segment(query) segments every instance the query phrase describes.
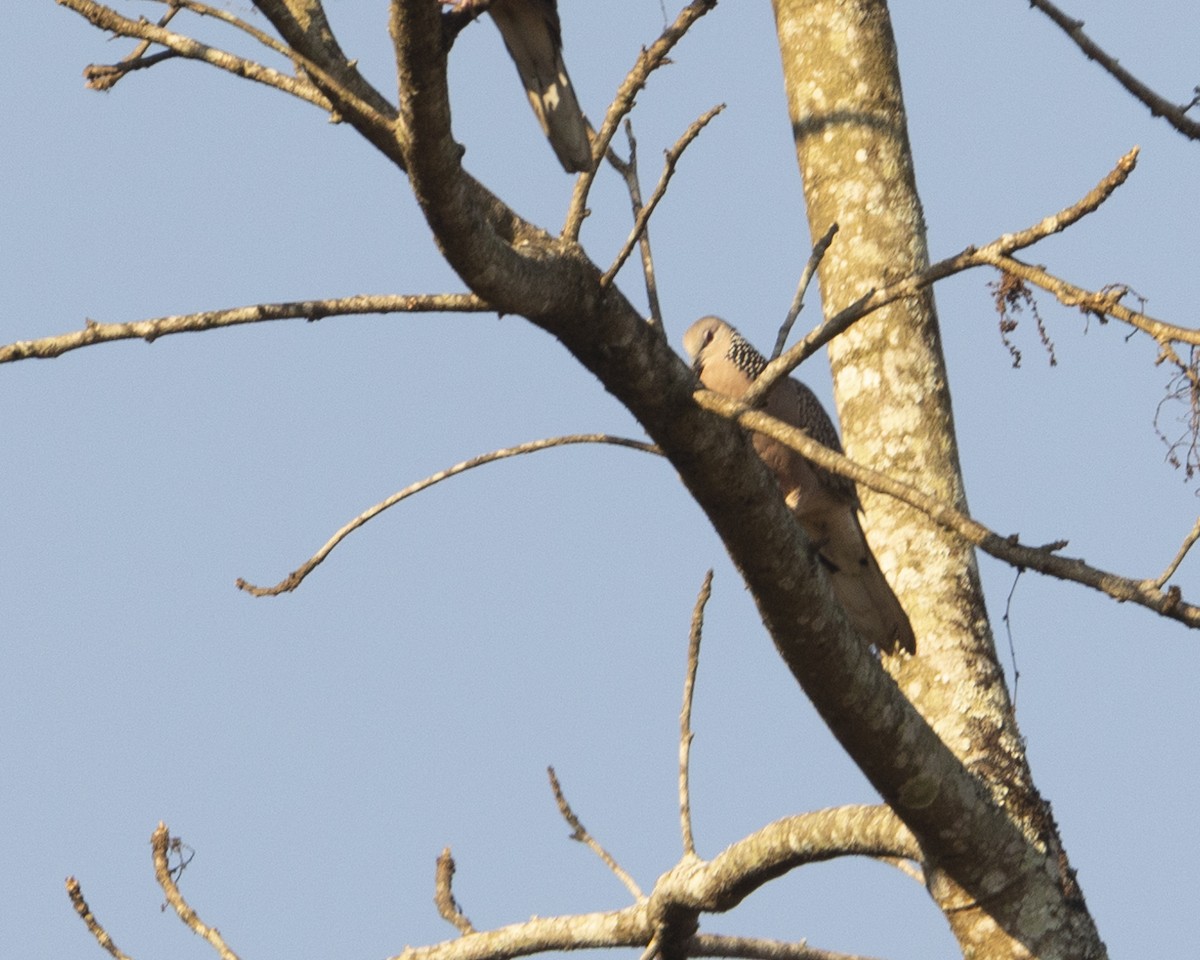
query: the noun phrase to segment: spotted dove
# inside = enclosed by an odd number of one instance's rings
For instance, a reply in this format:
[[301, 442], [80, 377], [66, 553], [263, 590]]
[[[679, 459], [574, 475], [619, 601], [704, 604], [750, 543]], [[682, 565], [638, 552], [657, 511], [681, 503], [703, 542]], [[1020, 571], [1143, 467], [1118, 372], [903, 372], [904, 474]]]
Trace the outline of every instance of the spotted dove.
[[[786, 502], [815, 546], [829, 576], [833, 590], [857, 632], [878, 650], [893, 653], [899, 648], [915, 653], [915, 638], [908, 618], [885, 578], [867, 543], [858, 516], [861, 506], [853, 481], [823, 469], [776, 440], [757, 433], [751, 437], [755, 450], [776, 477]], [[685, 332], [683, 344], [703, 385], [714, 392], [739, 399], [767, 365], [765, 358], [728, 323], [712, 315], [698, 320]], [[841, 454], [842, 450], [835, 427], [811, 389], [792, 377], [779, 381], [767, 395], [764, 412], [808, 434], [813, 439]]]

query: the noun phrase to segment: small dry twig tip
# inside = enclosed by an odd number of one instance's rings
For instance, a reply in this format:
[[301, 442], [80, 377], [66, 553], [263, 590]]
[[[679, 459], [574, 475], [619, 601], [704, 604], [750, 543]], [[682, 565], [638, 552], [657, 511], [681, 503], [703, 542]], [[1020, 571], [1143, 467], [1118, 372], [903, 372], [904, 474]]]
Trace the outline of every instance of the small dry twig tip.
[[571, 838], [585, 845], [595, 853], [621, 882], [637, 901], [641, 901], [646, 898], [637, 883], [591, 835], [582, 824], [566, 799], [553, 766], [547, 766], [547, 772], [551, 787], [560, 813], [572, 829]]
[[175, 911], [185, 925], [208, 942], [223, 960], [239, 960], [238, 956], [228, 947], [218, 930], [203, 923], [193, 908], [189, 905], [177, 886], [176, 877], [186, 865], [187, 860], [174, 867], [169, 864], [170, 853], [180, 853], [183, 843], [177, 838], [172, 838], [165, 824], [160, 822], [151, 838], [152, 852], [156, 878], [166, 897], [168, 903]]
[[474, 933], [475, 929], [463, 912], [452, 892], [452, 882], [456, 867], [449, 847], [445, 847], [438, 857], [436, 867], [434, 901], [440, 915], [464, 935]]
[[79, 882], [73, 876], [67, 878], [65, 883], [67, 892], [76, 911], [100, 946], [108, 952], [116, 960], [132, 960], [117, 947], [110, 936], [93, 914], [83, 895]]

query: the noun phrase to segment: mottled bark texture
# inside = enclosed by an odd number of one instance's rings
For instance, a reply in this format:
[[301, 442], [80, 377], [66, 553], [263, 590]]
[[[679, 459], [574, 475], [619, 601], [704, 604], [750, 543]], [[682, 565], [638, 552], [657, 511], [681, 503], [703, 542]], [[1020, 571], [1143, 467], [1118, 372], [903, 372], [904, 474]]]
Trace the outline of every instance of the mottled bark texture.
[[[964, 885], [965, 874], [934, 855], [926, 865], [931, 893], [944, 912], [967, 957], [1100, 957], [1104, 950], [1063, 853], [1049, 809], [1033, 785], [994, 647], [972, 548], [921, 514], [885, 497], [864, 490], [868, 539], [913, 621], [920, 656], [889, 665], [907, 696], [1015, 829], [1005, 837], [975, 831], [965, 818], [933, 825], [901, 807], [898, 811], [930, 853], [929, 830], [958, 837], [964, 857], [974, 856], [989, 869]], [[873, 289], [928, 266], [925, 226], [916, 187], [889, 13], [883, 0], [774, 0], [788, 101], [813, 242], [835, 222], [841, 228], [818, 273], [827, 318]], [[829, 349], [845, 446], [849, 455], [966, 510], [948, 384], [932, 292], [928, 291], [875, 313], [832, 342]], [[945, 785], [923, 784], [935, 794]]]

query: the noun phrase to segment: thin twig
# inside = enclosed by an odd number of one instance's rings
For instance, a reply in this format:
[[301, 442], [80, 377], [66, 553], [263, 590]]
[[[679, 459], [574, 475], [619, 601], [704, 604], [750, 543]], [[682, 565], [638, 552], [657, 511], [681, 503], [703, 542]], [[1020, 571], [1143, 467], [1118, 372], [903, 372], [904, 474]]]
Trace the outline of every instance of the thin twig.
[[[635, 223], [644, 207], [640, 187], [637, 160], [637, 144], [630, 119], [625, 120], [625, 130], [629, 145], [629, 162], [622, 161], [611, 147], [606, 152], [607, 161], [622, 175], [630, 198]], [[661, 330], [663, 326], [661, 307], [658, 296], [649, 232], [648, 223], [643, 230], [639, 242], [650, 317], [648, 323]]]
[[[107, 67], [92, 65], [85, 68], [84, 75], [89, 88], [99, 90], [110, 90], [127, 72], [149, 66], [167, 57], [161, 54], [150, 57], [143, 56], [152, 44], [147, 40], [141, 40], [132, 51], [117, 64]], [[179, 11], [180, 7], [172, 5], [158, 20], [157, 26], [166, 27]], [[109, 70], [110, 78], [106, 80], [93, 74]]]
[[117, 947], [108, 933], [95, 917], [83, 896], [81, 887], [74, 876], [66, 878], [66, 888], [74, 908], [100, 946], [108, 952], [116, 960], [131, 960], [131, 958]]
[[657, 447], [646, 442], [604, 434], [580, 434], [563, 436], [524, 443], [517, 446], [498, 450], [464, 461], [405, 488], [365, 511], [342, 527], [307, 561], [274, 586], [261, 587], [239, 578], [236, 582], [237, 587], [255, 596], [274, 596], [295, 590], [312, 571], [351, 533], [390, 507], [442, 481], [476, 467], [502, 459], [566, 445], [588, 443], [617, 445], [656, 454], [661, 453]]
[[210, 927], [203, 923], [194, 910], [183, 897], [176, 884], [168, 860], [171, 844], [171, 838], [165, 824], [160, 822], [152, 836], [151, 841], [156, 878], [169, 903], [186, 926], [209, 943], [223, 960], [238, 960], [237, 955], [227, 945], [216, 928]]
[[1160, 588], [1173, 576], [1192, 547], [1200, 537], [1200, 518], [1198, 518], [1192, 529], [1184, 540], [1175, 557], [1159, 577], [1152, 581], [1154, 585]]
[[673, 147], [666, 151], [664, 169], [649, 200], [638, 213], [633, 230], [612, 264], [599, 280], [601, 289], [606, 288], [613, 280], [631, 253], [634, 247], [645, 231], [657, 205], [662, 199], [682, 154], [714, 117], [724, 110], [724, 104], [720, 104], [710, 109], [690, 125]]
[[121, 323], [98, 323], [89, 319], [82, 330], [31, 340], [19, 341], [0, 347], [0, 364], [29, 359], [49, 359], [86, 346], [127, 339], [141, 339], [150, 343], [163, 336], [262, 322], [291, 319], [302, 319], [310, 322], [332, 317], [374, 314], [439, 312], [491, 312], [493, 308], [474, 294], [424, 294], [420, 295], [362, 295], [340, 298], [247, 305], [234, 308]]
[[839, 229], [839, 225], [835, 221], [813, 247], [804, 269], [799, 280], [793, 301], [778, 333], [776, 343], [768, 360], [774, 360], [780, 356], [796, 319], [803, 308], [805, 295], [828, 248]]
[[[879, 289], [870, 290], [857, 301], [839, 312], [798, 344], [770, 362], [743, 397], [747, 404], [757, 405], [776, 382], [787, 376], [810, 355], [867, 315], [893, 302], [915, 295], [930, 285], [947, 277], [984, 264], [996, 266], [1013, 252], [1063, 230], [1098, 208], [1129, 177], [1136, 165], [1139, 150], [1135, 147], [1118, 160], [1116, 165], [1096, 186], [1077, 202], [1017, 233], [1005, 234], [980, 249], [972, 246], [921, 271]], [[1200, 331], [1192, 331], [1194, 335], [1200, 343]]]
[[434, 901], [440, 915], [457, 929], [463, 935], [474, 933], [475, 929], [463, 912], [452, 892], [452, 882], [456, 867], [449, 847], [445, 847], [437, 860], [435, 880], [435, 894]]
[[891, 496], [919, 510], [944, 527], [993, 556], [1016, 567], [1026, 567], [1050, 576], [1083, 584], [1122, 602], [1133, 602], [1193, 628], [1200, 628], [1200, 607], [1183, 601], [1177, 587], [1164, 591], [1152, 579], [1133, 579], [1092, 567], [1081, 559], [1062, 556], [1058, 552], [1067, 542], [1059, 541], [1039, 547], [1022, 544], [1015, 536], [1002, 536], [945, 503], [889, 476], [861, 465], [813, 440], [804, 432], [749, 406], [745, 400], [737, 400], [705, 390], [699, 390], [693, 395], [700, 406], [740, 424], [743, 428], [764, 434], [786, 445], [814, 463], [871, 489]]
[[878, 861], [891, 866], [912, 879], [922, 886], [926, 886], [926, 880], [924, 870], [915, 862], [905, 858], [889, 857], [878, 857]]
[[1148, 107], [1153, 117], [1162, 116], [1179, 132], [1190, 139], [1200, 140], [1200, 123], [1187, 117], [1186, 113], [1196, 105], [1195, 99], [1185, 104], [1175, 104], [1158, 94], [1120, 65], [1119, 61], [1107, 53], [1083, 32], [1084, 22], [1072, 18], [1048, 0], [1029, 0], [1030, 5], [1040, 10], [1061, 28], [1088, 58], [1096, 62], [1138, 100]]
[[547, 770], [550, 783], [560, 813], [572, 829], [571, 839], [584, 844], [597, 855], [621, 882], [636, 900], [640, 902], [646, 899], [638, 884], [588, 832], [570, 806], [566, 799], [554, 769], [551, 765]]
[[1006, 599], [1005, 609], [1002, 619], [1004, 623], [1013, 671], [1013, 678], [1011, 704], [1011, 708], [1015, 715], [1018, 706], [1020, 673], [1015, 650], [1015, 640], [1012, 628], [1012, 606], [1017, 586], [1025, 568], [1017, 567], [1014, 573], [1014, 578]]
[[[149, 68], [161, 62], [180, 57], [180, 54], [173, 50], [166, 50], [153, 54], [134, 57], [126, 57], [114, 64], [89, 64], [84, 70], [85, 85], [89, 90], [106, 91], [112, 89], [120, 79], [132, 72]], [[149, 46], [148, 42], [143, 41], [138, 48]]]
[[[593, 156], [604, 156], [621, 122], [632, 109], [637, 95], [645, 86], [651, 74], [669, 61], [667, 57], [673, 48], [686, 34], [693, 24], [716, 6], [716, 0], [692, 0], [649, 48], [644, 48], [621, 84], [593, 141]], [[578, 178], [573, 192], [563, 230], [563, 238], [576, 241], [586, 213], [587, 198], [599, 165], [595, 164]]]
[[694, 689], [698, 666], [705, 608], [710, 597], [713, 573], [711, 568], [706, 574], [694, 606], [690, 627], [683, 701], [680, 718], [679, 769], [679, 796], [682, 839], [685, 856], [696, 856], [690, 804], [690, 749], [694, 735], [691, 726]]
[[661, 948], [663, 930], [660, 925], [655, 931], [649, 942], [639, 956], [639, 960], [653, 960], [660, 954]]

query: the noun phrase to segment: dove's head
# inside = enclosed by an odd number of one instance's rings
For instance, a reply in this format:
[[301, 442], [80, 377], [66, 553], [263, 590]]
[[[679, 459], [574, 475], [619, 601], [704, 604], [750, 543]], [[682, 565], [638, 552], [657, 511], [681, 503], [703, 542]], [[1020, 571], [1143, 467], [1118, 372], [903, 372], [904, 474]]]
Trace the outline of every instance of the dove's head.
[[697, 374], [702, 376], [705, 363], [717, 360], [722, 360], [728, 355], [736, 330], [721, 318], [714, 316], [707, 316], [698, 320], [690, 326], [683, 336], [683, 346], [692, 362], [692, 366]]
[[707, 316], [696, 321], [684, 334], [683, 345], [692, 362], [693, 369], [705, 385], [720, 392], [738, 396], [753, 379], [757, 377], [766, 363], [765, 358], [728, 323], [717, 316]]

